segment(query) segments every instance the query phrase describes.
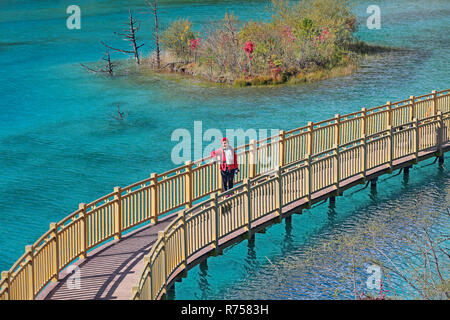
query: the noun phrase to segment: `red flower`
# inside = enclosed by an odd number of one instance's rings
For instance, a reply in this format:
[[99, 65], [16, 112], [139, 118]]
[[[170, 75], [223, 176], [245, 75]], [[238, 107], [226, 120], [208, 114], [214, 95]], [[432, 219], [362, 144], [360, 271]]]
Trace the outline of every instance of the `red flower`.
[[246, 46], [244, 48], [245, 51], [249, 54], [253, 53], [254, 48], [254, 44], [250, 41], [249, 40], [246, 44]]
[[290, 27], [289, 26], [285, 28], [284, 35], [287, 39], [288, 37], [288, 42], [294, 42], [295, 40], [295, 36], [294, 36], [292, 31]]
[[252, 60], [252, 58], [251, 54], [253, 53], [254, 49], [254, 44], [250, 41], [248, 41], [245, 46], [244, 49], [244, 50], [247, 54], [250, 60]]
[[195, 50], [198, 46], [200, 42], [200, 38], [196, 38], [198, 39], [191, 39], [190, 42], [190, 48], [191, 50]]

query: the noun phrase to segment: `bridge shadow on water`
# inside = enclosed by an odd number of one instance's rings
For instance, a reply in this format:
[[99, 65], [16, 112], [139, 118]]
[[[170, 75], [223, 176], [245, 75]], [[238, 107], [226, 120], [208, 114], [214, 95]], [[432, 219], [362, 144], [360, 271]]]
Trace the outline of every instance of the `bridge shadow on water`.
[[[398, 171], [379, 178], [376, 185], [357, 186], [349, 190], [341, 197], [337, 197], [335, 202], [324, 201], [304, 211], [302, 215], [296, 215], [284, 220], [282, 224], [274, 225], [263, 234], [256, 234], [252, 238], [233, 245], [224, 250], [223, 256], [209, 259], [189, 272], [188, 277], [181, 282], [176, 283], [176, 287], [168, 297], [170, 299], [295, 299], [318, 299], [330, 297], [300, 292], [306, 288], [314, 288], [314, 281], [329, 281], [312, 277], [308, 285], [293, 288], [292, 285], [298, 277], [297, 270], [282, 276], [282, 279], [276, 279], [273, 269], [281, 266], [288, 260], [301, 258], [306, 249], [319, 245], [335, 234], [352, 232], [358, 225], [386, 217], [386, 213], [407, 211], [422, 212], [433, 210], [444, 210], [449, 207], [448, 198], [450, 186], [450, 172], [443, 166], [439, 166], [431, 160], [416, 165], [407, 172]], [[284, 283], [280, 288], [275, 287], [274, 282]]]

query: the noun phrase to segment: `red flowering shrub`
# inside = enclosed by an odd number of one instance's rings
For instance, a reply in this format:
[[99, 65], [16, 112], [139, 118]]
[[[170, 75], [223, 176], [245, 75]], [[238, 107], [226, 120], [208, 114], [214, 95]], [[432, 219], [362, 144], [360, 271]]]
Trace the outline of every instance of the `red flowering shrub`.
[[192, 51], [196, 49], [199, 46], [200, 42], [200, 38], [196, 38], [198, 39], [191, 39], [190, 42], [190, 48]]
[[253, 53], [254, 49], [254, 44], [250, 41], [248, 41], [245, 46], [244, 49], [244, 50], [247, 54], [248, 55], [250, 60], [251, 60], [251, 54]]

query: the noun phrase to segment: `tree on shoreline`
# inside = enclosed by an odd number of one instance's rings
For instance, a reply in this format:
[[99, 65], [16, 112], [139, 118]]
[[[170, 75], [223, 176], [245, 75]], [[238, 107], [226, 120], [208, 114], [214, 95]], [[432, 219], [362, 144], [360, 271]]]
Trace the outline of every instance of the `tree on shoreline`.
[[132, 48], [132, 50], [125, 50], [112, 47], [103, 43], [106, 47], [112, 50], [124, 53], [133, 55], [137, 65], [141, 64], [140, 63], [139, 50], [145, 44], [137, 45], [136, 33], [140, 30], [140, 23], [133, 17], [131, 9], [129, 9], [129, 21], [125, 24], [129, 27], [123, 30], [124, 33], [119, 33], [115, 32], [116, 35], [123, 36], [125, 41], [129, 41]]
[[154, 33], [154, 39], [156, 46], [156, 52], [157, 68], [161, 70], [161, 52], [160, 48], [159, 31], [158, 11], [157, 4], [157, 0], [146, 0], [147, 5], [151, 7], [152, 13], [154, 17], [154, 27], [155, 29], [153, 35]]
[[114, 69], [116, 65], [111, 60], [110, 55], [108, 47], [107, 50], [105, 54], [100, 60], [102, 60], [106, 61], [106, 64], [103, 69], [94, 69], [87, 66], [81, 63], [80, 64], [81, 66], [91, 72], [96, 73], [104, 73], [110, 75], [108, 76], [113, 76], [114, 74]]

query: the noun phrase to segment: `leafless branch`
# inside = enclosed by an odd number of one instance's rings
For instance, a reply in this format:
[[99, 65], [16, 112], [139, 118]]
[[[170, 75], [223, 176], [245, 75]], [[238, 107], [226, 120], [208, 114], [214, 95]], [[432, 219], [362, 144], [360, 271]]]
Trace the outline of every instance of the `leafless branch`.
[[136, 61], [136, 64], [139, 65], [140, 63], [139, 50], [144, 44], [138, 45], [137, 44], [136, 34], [140, 28], [140, 23], [133, 17], [131, 9], [129, 9], [129, 21], [125, 25], [129, 27], [122, 31], [126, 33], [113, 32], [117, 35], [124, 37], [123, 41], [129, 41], [132, 48], [131, 50], [126, 50], [113, 47], [109, 46], [102, 42], [103, 45], [112, 50], [126, 54], [133, 55]]
[[157, 0], [146, 0], [147, 5], [151, 8], [154, 19], [155, 30], [154, 31], [154, 37], [156, 45], [156, 53], [157, 65], [158, 69], [161, 69], [161, 59], [160, 55], [161, 55], [160, 49], [159, 36], [159, 31], [158, 10], [158, 5]]

